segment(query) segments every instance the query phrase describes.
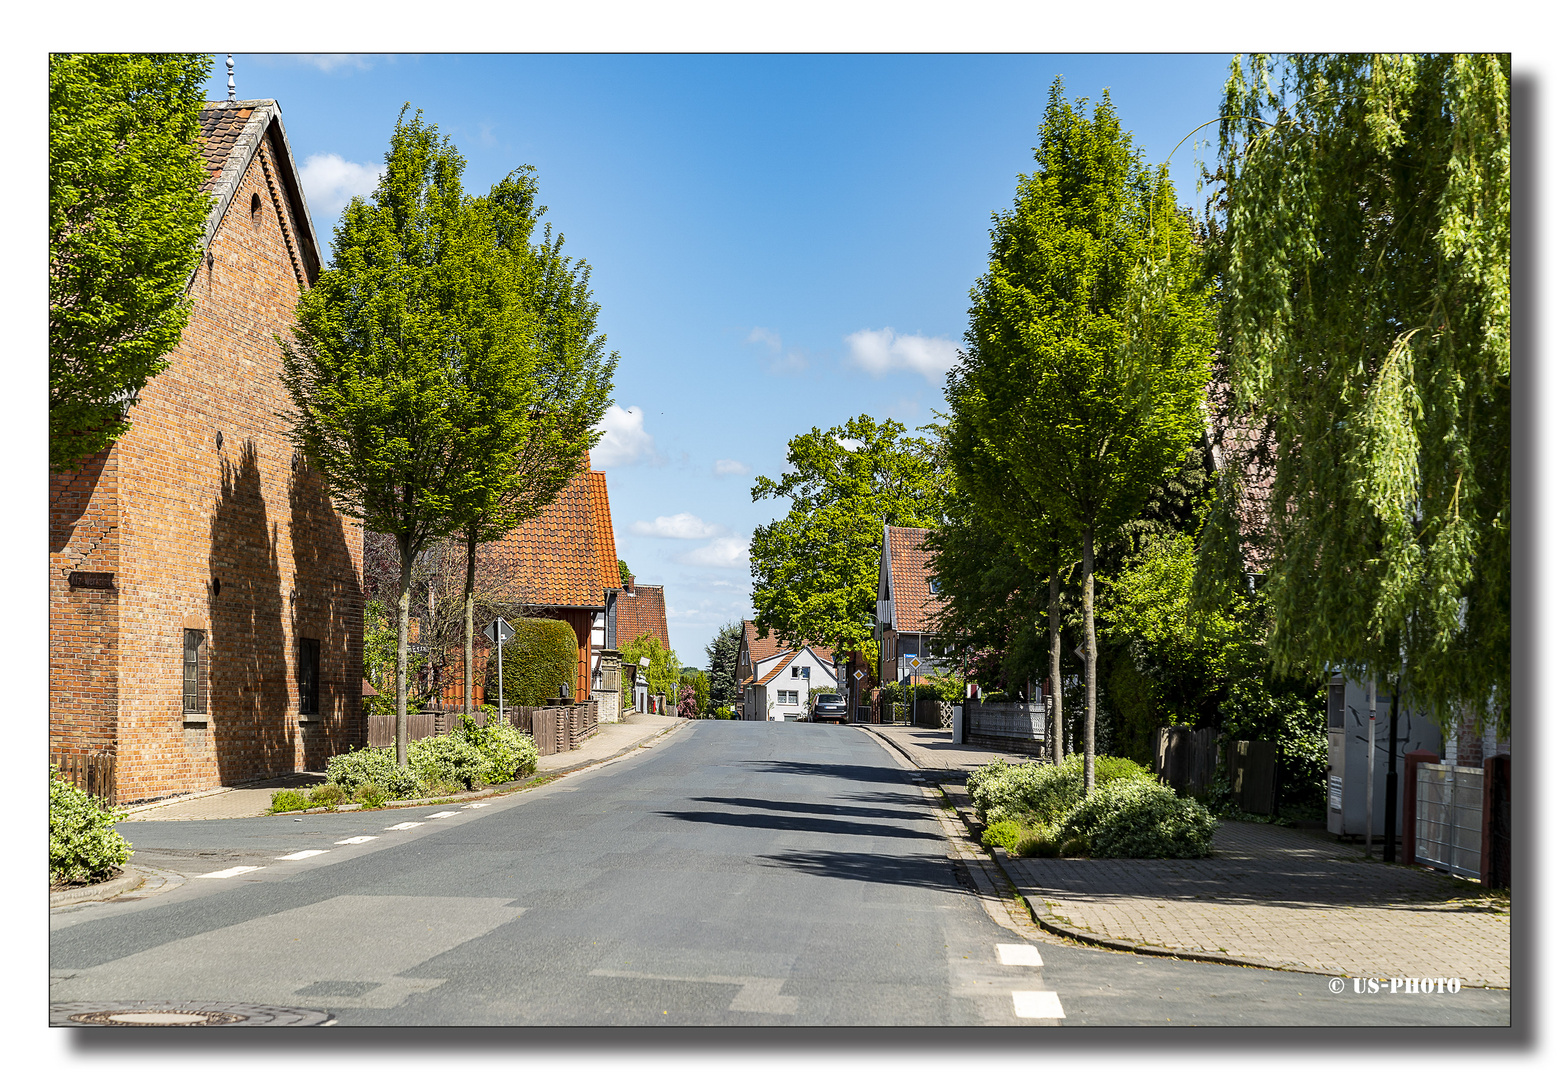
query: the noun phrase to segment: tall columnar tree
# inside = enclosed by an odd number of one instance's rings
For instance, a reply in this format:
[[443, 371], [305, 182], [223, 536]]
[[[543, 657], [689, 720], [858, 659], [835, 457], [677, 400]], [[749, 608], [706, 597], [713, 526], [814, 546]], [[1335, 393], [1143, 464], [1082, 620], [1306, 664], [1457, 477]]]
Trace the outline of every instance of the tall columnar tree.
[[756, 529], [750, 546], [755, 621], [761, 633], [773, 633], [783, 642], [829, 645], [842, 655], [854, 649], [874, 656], [873, 626], [883, 526], [928, 527], [935, 525], [946, 474], [929, 439], [905, 435], [906, 427], [892, 420], [878, 422], [865, 414], [824, 432], [817, 428], [789, 440], [787, 460], [791, 468], [777, 481], [758, 476], [751, 492], [753, 500], [789, 497], [792, 506], [786, 517]]
[[129, 409], [148, 380], [166, 367], [165, 354], [178, 343], [190, 314], [186, 290], [200, 260], [200, 243], [212, 201], [200, 191], [206, 178], [197, 150], [199, 119], [211, 57], [185, 54], [51, 54], [49, 61], [49, 193], [50, 469], [71, 470], [121, 437], [130, 428]]
[[710, 700], [717, 705], [730, 705], [736, 701], [737, 693], [735, 674], [737, 659], [742, 639], [742, 626], [739, 622], [724, 624], [706, 648], [707, 657]]
[[453, 519], [466, 550], [464, 601], [464, 710], [472, 712], [477, 547], [480, 542], [496, 540], [549, 505], [583, 466], [586, 453], [601, 436], [595, 429], [609, 403], [617, 354], [605, 355], [605, 337], [595, 331], [599, 305], [590, 296], [588, 264], [562, 255], [562, 235], [554, 239], [549, 226], [540, 239], [533, 239], [536, 225], [547, 208], [536, 205], [537, 184], [531, 168], [522, 166], [494, 187], [487, 197], [473, 200], [468, 209], [479, 229], [490, 230], [500, 271], [488, 279], [493, 292], [479, 296], [468, 318], [497, 332], [506, 324], [485, 318], [484, 312], [511, 307], [521, 313], [529, 333], [523, 340], [488, 336], [470, 350], [458, 376], [473, 411], [459, 418], [468, 466], [454, 500]]
[[1053, 84], [1035, 155], [1038, 169], [1021, 179], [1012, 209], [994, 216], [989, 268], [973, 290], [966, 350], [952, 376], [951, 406], [1055, 523], [1077, 539], [1082, 566], [1085, 657], [1085, 782], [1093, 787], [1097, 647], [1093, 609], [1095, 546], [1137, 515], [1154, 486], [1180, 465], [1202, 428], [1201, 406], [1212, 344], [1212, 315], [1191, 223], [1179, 209], [1165, 169], [1147, 170], [1105, 95], [1088, 117], [1086, 101], [1067, 103], [1060, 78]]
[[292, 341], [282, 341], [283, 379], [293, 400], [292, 436], [322, 475], [340, 510], [362, 520], [367, 529], [394, 537], [399, 555], [396, 679], [397, 757], [405, 762], [407, 637], [413, 564], [429, 542], [454, 531], [463, 502], [487, 474], [486, 448], [466, 427], [484, 414], [483, 385], [520, 362], [534, 340], [534, 317], [514, 301], [509, 265], [498, 257], [491, 220], [472, 211], [460, 185], [464, 161], [448, 139], [403, 110], [392, 137], [384, 174], [371, 199], [353, 199], [337, 228], [331, 264], [298, 303]]
[[1231, 372], [1237, 407], [1272, 425], [1277, 452], [1268, 507], [1271, 553], [1264, 588], [1274, 614], [1268, 645], [1279, 669], [1294, 671], [1340, 666], [1354, 678], [1401, 679], [1414, 700], [1449, 724], [1458, 710], [1497, 716], [1502, 734], [1510, 731], [1510, 61], [1507, 55], [1294, 55], [1279, 63], [1262, 56], [1234, 61], [1221, 116], [1220, 149], [1226, 216], [1224, 283]]

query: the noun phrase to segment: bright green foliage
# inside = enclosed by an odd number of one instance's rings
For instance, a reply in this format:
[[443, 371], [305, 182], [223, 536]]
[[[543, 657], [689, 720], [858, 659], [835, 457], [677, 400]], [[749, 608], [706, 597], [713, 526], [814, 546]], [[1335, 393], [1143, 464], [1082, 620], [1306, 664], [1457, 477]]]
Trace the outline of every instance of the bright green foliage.
[[628, 566], [624, 560], [618, 558], [618, 567], [621, 579], [626, 582], [629, 578], [633, 576]]
[[481, 783], [484, 776], [493, 770], [495, 764], [482, 751], [459, 734], [453, 733], [418, 739], [410, 745], [408, 753], [409, 765], [417, 776], [420, 790], [429, 794], [439, 794], [452, 789], [473, 789]]
[[1005, 820], [999, 820], [986, 827], [981, 838], [981, 843], [988, 848], [1002, 848], [1011, 852], [1017, 848], [1021, 833], [1020, 827], [1014, 822]]
[[736, 663], [742, 638], [742, 624], [734, 622], [722, 626], [707, 647], [709, 693], [711, 702], [730, 704], [737, 699], [737, 691], [735, 677]]
[[127, 811], [106, 804], [59, 777], [57, 766], [50, 765], [49, 829], [49, 864], [51, 884], [87, 883], [105, 879], [116, 867], [125, 863], [133, 854], [131, 846], [113, 827], [114, 823], [126, 817]]
[[[1090, 118], [1064, 100], [1060, 79], [1052, 88], [1035, 155], [1038, 169], [1021, 179], [1013, 208], [994, 216], [989, 268], [973, 290], [964, 361], [950, 373], [948, 399], [973, 453], [1000, 462], [1006, 492], [1028, 492], [1038, 523], [1012, 539], [1016, 550], [1078, 538], [1083, 567], [1086, 719], [1084, 738], [1087, 783], [1092, 784], [1095, 701], [1095, 649], [1092, 606], [1094, 545], [1134, 519], [1155, 487], [1178, 468], [1202, 430], [1202, 401], [1213, 343], [1213, 315], [1191, 224], [1178, 207], [1165, 169], [1147, 171], [1105, 94]], [[987, 496], [988, 518], [1003, 526]]]
[[149, 379], [167, 366], [163, 356], [178, 343], [189, 316], [186, 289], [197, 267], [211, 198], [200, 191], [206, 177], [196, 146], [210, 56], [183, 54], [101, 54], [52, 54], [49, 59], [49, 197], [50, 469], [67, 470], [111, 444], [129, 429], [128, 407]]
[[[382, 601], [370, 599], [364, 604], [364, 673], [369, 682], [381, 692], [380, 703], [386, 702], [385, 691], [394, 682], [397, 650], [397, 629]], [[428, 653], [407, 655], [406, 674], [409, 685], [414, 682], [418, 673], [428, 663]], [[409, 712], [420, 711], [425, 702], [421, 697], [408, 694], [407, 707]]]
[[382, 786], [371, 781], [367, 781], [357, 786], [353, 792], [352, 799], [365, 809], [375, 809], [384, 806], [390, 799], [390, 793]]
[[[569, 697], [574, 696], [579, 664], [579, 644], [572, 627], [562, 620], [542, 619], [516, 619], [511, 622], [516, 632], [503, 649], [504, 704], [533, 707], [542, 706], [549, 699], [558, 697], [560, 685], [567, 688]], [[496, 705], [499, 698], [497, 683], [498, 673], [497, 657], [492, 655], [487, 664], [484, 698]]]
[[367, 747], [332, 757], [327, 762], [326, 774], [329, 781], [354, 792], [365, 783], [373, 783], [383, 788], [394, 798], [408, 798], [416, 794], [418, 786], [417, 776], [408, 765], [398, 765], [394, 749], [389, 747]]
[[[1029, 826], [1057, 825], [1085, 796], [1083, 756], [1075, 754], [1067, 756], [1060, 765], [1040, 762], [1027, 762], [1015, 765], [998, 760], [971, 772], [968, 782], [968, 791], [977, 810], [990, 822], [1010, 820]], [[1150, 776], [1145, 767], [1128, 759], [1100, 756], [1094, 759], [1098, 784]]]
[[348, 791], [337, 784], [327, 782], [311, 789], [309, 793], [309, 802], [315, 806], [335, 807], [347, 801]]
[[468, 717], [463, 716], [460, 737], [480, 751], [491, 763], [491, 768], [480, 777], [484, 784], [499, 784], [534, 773], [538, 760], [538, 750], [531, 737], [507, 722], [490, 721], [480, 728]]
[[295, 789], [283, 789], [273, 793], [272, 801], [269, 812], [273, 814], [293, 812], [309, 809], [311, 803], [309, 795], [305, 790]]
[[1198, 858], [1207, 856], [1217, 821], [1196, 799], [1177, 797], [1172, 789], [1147, 776], [1102, 783], [1086, 797], [1061, 821], [1059, 833], [1065, 854], [1069, 842], [1083, 840], [1088, 854], [1095, 858]]
[[1450, 725], [1459, 710], [1497, 715], [1501, 733], [1510, 732], [1510, 58], [1506, 55], [1298, 55], [1277, 63], [1261, 56], [1234, 62], [1221, 115], [1220, 152], [1228, 219], [1223, 264], [1232, 383], [1240, 409], [1273, 425], [1277, 453], [1263, 544], [1269, 549], [1264, 590], [1275, 617], [1269, 641], [1277, 667], [1308, 673], [1339, 665], [1355, 679], [1402, 677], [1408, 698]]
[[872, 636], [884, 525], [925, 528], [936, 524], [946, 475], [937, 460], [935, 445], [921, 437], [906, 437], [904, 425], [863, 415], [823, 432], [817, 428], [789, 440], [787, 460], [790, 467], [778, 482], [760, 475], [751, 490], [753, 500], [789, 498], [792, 506], [786, 517], [755, 530], [750, 546], [755, 618], [760, 633], [773, 633], [783, 643], [809, 642], [830, 646], [842, 655], [856, 648], [875, 658], [877, 645]]
[[681, 679], [681, 669], [675, 652], [664, 647], [658, 638], [645, 632], [620, 649], [623, 663], [640, 665], [647, 681], [648, 691], [651, 695], [664, 694], [669, 701], [675, 702], [677, 689]]

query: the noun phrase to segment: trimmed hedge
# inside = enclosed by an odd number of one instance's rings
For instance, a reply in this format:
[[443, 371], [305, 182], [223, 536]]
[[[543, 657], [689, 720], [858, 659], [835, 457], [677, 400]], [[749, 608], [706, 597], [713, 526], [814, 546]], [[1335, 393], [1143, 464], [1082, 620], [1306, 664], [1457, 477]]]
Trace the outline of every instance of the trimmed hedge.
[[[579, 662], [579, 643], [571, 626], [562, 620], [521, 618], [513, 621], [516, 633], [503, 648], [503, 693], [505, 704], [538, 707], [557, 696], [559, 685], [567, 686], [571, 695], [575, 693]], [[496, 703], [498, 699], [498, 662], [496, 656], [488, 659], [484, 690], [485, 700]]]
[[1174, 790], [1149, 777], [1136, 777], [1098, 786], [1062, 821], [1059, 831], [1063, 854], [1071, 847], [1096, 858], [1199, 858], [1208, 855], [1217, 819], [1196, 799], [1176, 797]]
[[[998, 760], [970, 773], [968, 791], [975, 806], [987, 821], [1013, 820], [1029, 826], [1056, 824], [1084, 800], [1084, 756], [1076, 754], [1066, 757], [1061, 765], [1033, 762], [1014, 765]], [[1147, 768], [1128, 759], [1097, 755], [1095, 759], [1096, 789], [1119, 780], [1150, 776]]]
[[133, 853], [131, 846], [112, 826], [127, 815], [126, 811], [105, 804], [68, 781], [60, 779], [57, 767], [50, 764], [49, 843], [50, 884], [90, 883], [107, 878], [115, 868], [125, 863]]

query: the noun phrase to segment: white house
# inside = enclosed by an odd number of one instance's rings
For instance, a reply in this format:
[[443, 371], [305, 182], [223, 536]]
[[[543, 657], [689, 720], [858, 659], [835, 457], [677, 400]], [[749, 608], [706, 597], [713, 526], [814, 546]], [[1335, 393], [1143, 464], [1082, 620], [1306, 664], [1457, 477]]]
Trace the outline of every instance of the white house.
[[800, 721], [806, 719], [810, 691], [819, 688], [836, 693], [838, 675], [834, 664], [810, 646], [802, 646], [756, 662], [755, 673], [744, 688], [743, 719], [762, 719], [778, 721]]

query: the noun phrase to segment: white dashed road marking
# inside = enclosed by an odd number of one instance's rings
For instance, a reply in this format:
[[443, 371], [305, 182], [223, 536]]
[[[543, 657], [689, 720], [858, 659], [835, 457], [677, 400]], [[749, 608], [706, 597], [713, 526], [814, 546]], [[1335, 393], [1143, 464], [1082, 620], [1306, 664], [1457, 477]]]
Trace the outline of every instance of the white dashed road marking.
[[423, 822], [403, 822], [388, 827], [388, 830], [407, 830], [422, 826]]
[[322, 849], [308, 849], [277, 857], [281, 860], [300, 860], [326, 853]]
[[1050, 991], [1012, 991], [1014, 1013], [1018, 1018], [1061, 1019], [1065, 1017], [1058, 995]]
[[1000, 962], [1005, 965], [1043, 966], [1043, 961], [1034, 945], [1030, 944], [995, 944], [997, 955]]
[[377, 838], [376, 836], [368, 835], [361, 835], [347, 838], [336, 842], [337, 845], [350, 844], [360, 844], [365, 843]]
[[485, 802], [475, 802], [467, 804], [467, 808], [483, 808], [489, 804]]
[[207, 878], [228, 878], [257, 870], [261, 867], [253, 866], [235, 866], [223, 870], [211, 872], [197, 876]]
[[427, 815], [427, 817], [431, 819], [444, 818], [452, 816], [457, 816], [458, 812], [454, 811], [445, 811]]

